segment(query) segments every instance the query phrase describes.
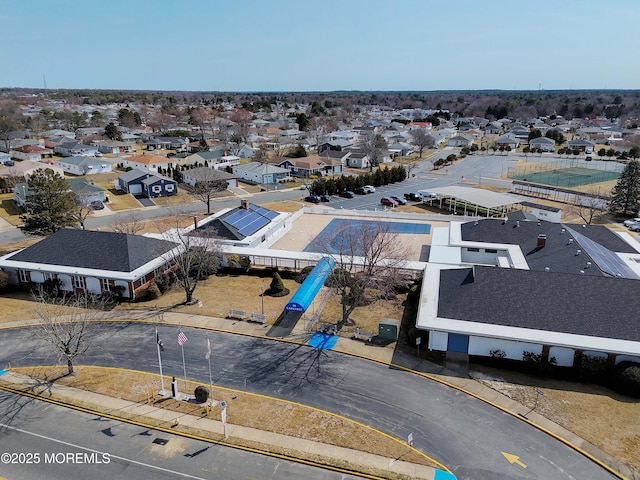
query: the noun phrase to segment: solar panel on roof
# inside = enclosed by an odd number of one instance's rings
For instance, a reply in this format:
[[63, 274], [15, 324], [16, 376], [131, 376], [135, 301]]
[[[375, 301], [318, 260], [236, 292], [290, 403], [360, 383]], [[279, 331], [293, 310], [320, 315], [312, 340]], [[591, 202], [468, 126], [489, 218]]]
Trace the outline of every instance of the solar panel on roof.
[[238, 211], [227, 217], [223, 219], [224, 222], [230, 225], [232, 225], [236, 222], [243, 218], [245, 214], [243, 212], [245, 211]]
[[250, 207], [251, 210], [271, 220], [277, 217], [278, 213], [267, 209], [262, 207], [251, 204]]
[[254, 221], [250, 223], [250, 224], [239, 230], [240, 234], [247, 236], [251, 235], [259, 230], [269, 223], [269, 220], [263, 217], [259, 217]]
[[565, 228], [577, 239], [581, 246], [585, 249], [587, 254], [591, 256], [601, 270], [613, 276], [631, 279], [638, 279], [638, 277], [632, 269], [615, 253], [590, 239], [584, 235], [568, 227]]
[[248, 215], [250, 216], [245, 216], [241, 218], [232, 225], [239, 230], [247, 226], [253, 222], [258, 218], [260, 218], [259, 216], [253, 215]]

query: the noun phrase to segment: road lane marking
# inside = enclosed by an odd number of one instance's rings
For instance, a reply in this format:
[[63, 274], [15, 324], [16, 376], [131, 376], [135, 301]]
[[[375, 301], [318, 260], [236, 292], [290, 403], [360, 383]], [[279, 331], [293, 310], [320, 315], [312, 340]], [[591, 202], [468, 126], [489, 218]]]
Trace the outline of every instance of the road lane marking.
[[[92, 453], [102, 454], [109, 452], [104, 452], [57, 439], [40, 434], [15, 427], [6, 424], [0, 423], [0, 427], [36, 437], [56, 443]], [[198, 477], [183, 473], [164, 468], [127, 458], [119, 456], [109, 453], [109, 458], [116, 459], [152, 469], [180, 476], [181, 477], [196, 480], [208, 480], [201, 477]]]

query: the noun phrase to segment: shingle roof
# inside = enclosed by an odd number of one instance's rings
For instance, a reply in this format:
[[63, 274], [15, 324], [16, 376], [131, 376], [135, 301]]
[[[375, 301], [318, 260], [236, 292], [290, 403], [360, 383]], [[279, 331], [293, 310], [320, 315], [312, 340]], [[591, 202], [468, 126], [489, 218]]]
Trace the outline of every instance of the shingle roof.
[[567, 279], [567, 275], [550, 272], [542, 272], [477, 266], [472, 269], [442, 270], [440, 274], [438, 317], [490, 324], [634, 341], [640, 341], [640, 318], [637, 314], [637, 297], [640, 290], [640, 282], [636, 280], [581, 275]]
[[173, 249], [176, 243], [130, 234], [71, 229], [63, 229], [31, 246], [10, 256], [7, 260], [63, 266], [122, 272], [131, 272]]
[[[577, 274], [582, 270], [589, 276], [604, 276], [603, 272], [598, 269], [596, 263], [579, 243], [562, 224], [541, 221], [537, 222], [521, 221], [517, 224], [515, 220], [486, 219], [476, 222], [467, 222], [461, 226], [462, 240], [487, 243], [519, 245], [527, 263], [532, 270], [545, 270], [546, 266], [553, 272], [557, 272]], [[585, 228], [573, 226], [583, 234], [612, 251], [631, 253], [637, 253], [627, 244], [606, 228], [601, 226], [589, 226]], [[546, 235], [546, 242], [543, 248], [537, 248], [537, 241], [539, 233]], [[592, 262], [592, 268], [585, 268], [588, 262]], [[578, 249], [582, 250], [581, 255], [576, 255]]]

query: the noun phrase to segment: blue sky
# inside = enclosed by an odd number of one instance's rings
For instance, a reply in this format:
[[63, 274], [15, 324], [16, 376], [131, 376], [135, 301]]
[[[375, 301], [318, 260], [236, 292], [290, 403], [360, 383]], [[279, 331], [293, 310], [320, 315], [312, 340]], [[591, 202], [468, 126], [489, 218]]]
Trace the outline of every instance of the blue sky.
[[640, 66], [637, 50], [640, 40], [640, 0], [541, 0], [537, 1], [417, 0], [297, 0], [194, 0], [185, 2], [161, 0], [0, 0], [0, 87], [43, 87], [43, 75], [49, 88], [240, 91], [426, 90], [640, 89]]

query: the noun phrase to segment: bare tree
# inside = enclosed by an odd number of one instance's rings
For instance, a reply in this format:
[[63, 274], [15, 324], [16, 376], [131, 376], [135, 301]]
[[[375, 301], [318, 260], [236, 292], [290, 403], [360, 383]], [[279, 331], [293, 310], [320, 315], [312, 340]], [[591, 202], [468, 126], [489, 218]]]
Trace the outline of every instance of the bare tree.
[[422, 158], [423, 153], [424, 149], [435, 145], [435, 140], [432, 136], [427, 133], [425, 129], [421, 128], [418, 128], [410, 131], [410, 133], [413, 138], [413, 143], [418, 149], [419, 154], [419, 158]]
[[62, 290], [60, 283], [53, 281], [45, 285], [40, 285], [34, 289], [33, 296], [40, 306], [35, 311], [40, 324], [33, 326], [36, 335], [51, 346], [60, 360], [65, 359], [69, 375], [74, 373], [74, 360], [88, 351], [91, 345], [91, 331], [90, 324], [104, 318], [109, 298], [90, 294], [78, 294]]
[[364, 137], [360, 145], [361, 150], [367, 157], [369, 161], [370, 171], [372, 171], [373, 167], [377, 166], [382, 162], [384, 153], [388, 147], [386, 140], [379, 134], [371, 134]]
[[397, 234], [390, 231], [389, 223], [382, 221], [363, 221], [356, 226], [345, 223], [343, 228], [339, 229], [334, 236], [318, 243], [318, 251], [332, 258], [335, 262], [336, 266], [329, 278], [329, 285], [341, 297], [342, 313], [341, 323], [345, 324], [356, 307], [366, 304], [373, 294], [383, 298], [388, 298], [393, 295], [393, 289], [397, 285], [398, 269], [402, 268], [408, 255], [408, 250]]
[[215, 193], [225, 191], [228, 187], [227, 179], [222, 178], [221, 172], [220, 172], [212, 168], [204, 167], [198, 169], [198, 179], [195, 185], [183, 184], [185, 189], [199, 200], [206, 204], [207, 208], [207, 214], [211, 214], [210, 202]]
[[197, 229], [190, 228], [178, 229], [178, 221], [176, 217], [176, 228], [169, 231], [164, 234], [165, 239], [176, 243], [178, 247], [166, 256], [168, 263], [174, 265], [170, 270], [176, 282], [185, 292], [185, 304], [192, 304], [196, 302], [192, 295], [200, 281], [217, 272], [221, 264], [221, 258], [222, 244], [217, 232], [213, 227]]
[[127, 234], [136, 234], [144, 229], [144, 222], [139, 214], [134, 211], [130, 210], [126, 215], [117, 217], [117, 221], [113, 225], [114, 231]]
[[590, 225], [598, 215], [606, 212], [608, 203], [609, 200], [600, 195], [600, 189], [592, 189], [589, 191], [585, 192], [585, 195], [576, 195], [574, 204], [568, 206], [568, 211], [580, 217], [586, 224]]

